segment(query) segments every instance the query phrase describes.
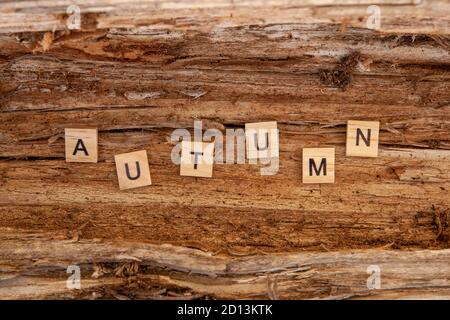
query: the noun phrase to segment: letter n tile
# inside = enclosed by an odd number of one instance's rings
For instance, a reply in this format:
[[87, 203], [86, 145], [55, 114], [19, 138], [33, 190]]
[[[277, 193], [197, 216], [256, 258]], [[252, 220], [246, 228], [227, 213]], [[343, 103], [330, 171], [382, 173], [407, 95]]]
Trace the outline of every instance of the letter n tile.
[[367, 157], [378, 157], [379, 133], [379, 121], [359, 121], [349, 120], [347, 126], [346, 152], [346, 156]]

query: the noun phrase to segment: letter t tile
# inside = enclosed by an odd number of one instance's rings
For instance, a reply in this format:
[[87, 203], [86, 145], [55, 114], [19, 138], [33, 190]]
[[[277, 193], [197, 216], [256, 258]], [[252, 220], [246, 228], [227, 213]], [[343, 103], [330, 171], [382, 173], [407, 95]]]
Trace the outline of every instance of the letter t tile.
[[182, 149], [181, 155], [180, 174], [182, 176], [207, 177], [212, 177], [213, 166], [214, 158], [214, 143], [206, 143], [198, 142], [182, 141], [181, 145]]

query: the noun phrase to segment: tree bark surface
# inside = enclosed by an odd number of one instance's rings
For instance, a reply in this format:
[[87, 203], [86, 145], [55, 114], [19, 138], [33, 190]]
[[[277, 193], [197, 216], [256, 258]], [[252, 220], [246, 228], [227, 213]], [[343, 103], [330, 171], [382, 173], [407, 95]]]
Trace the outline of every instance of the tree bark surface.
[[[265, 298], [280, 299], [305, 298], [450, 298], [450, 1], [376, 1], [381, 10], [381, 30], [375, 31], [366, 28], [368, 0], [253, 1], [134, 1], [112, 0], [86, 1], [81, 2], [81, 30], [68, 30], [66, 9], [73, 1], [4, 1], [0, 3], [0, 294], [0, 298], [106, 298], [129, 299]], [[211, 180], [179, 176], [179, 167], [171, 162], [172, 131], [184, 127], [193, 134], [194, 120], [203, 120], [203, 129], [238, 129], [250, 122], [277, 121], [280, 132], [280, 168], [275, 176], [260, 175], [261, 164], [215, 164]], [[301, 152], [304, 147], [336, 147], [336, 184], [308, 185], [301, 182]], [[119, 191], [113, 155], [147, 149], [153, 186], [127, 191]], [[346, 120], [380, 121], [380, 150], [378, 158], [345, 157]], [[99, 129], [99, 164], [64, 162], [64, 128], [78, 126], [94, 127]], [[82, 267], [82, 290], [66, 289], [66, 267], [72, 263]], [[381, 268], [382, 286], [380, 290], [368, 290], [366, 268], [373, 264]]]

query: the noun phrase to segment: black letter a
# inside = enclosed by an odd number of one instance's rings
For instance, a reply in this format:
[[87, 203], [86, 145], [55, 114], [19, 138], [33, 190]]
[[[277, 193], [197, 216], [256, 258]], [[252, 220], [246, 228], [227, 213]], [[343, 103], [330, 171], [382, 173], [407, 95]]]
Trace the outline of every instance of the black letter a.
[[73, 156], [75, 156], [79, 150], [84, 152], [86, 156], [89, 156], [88, 152], [84, 144], [82, 139], [78, 139], [77, 143], [73, 152]]

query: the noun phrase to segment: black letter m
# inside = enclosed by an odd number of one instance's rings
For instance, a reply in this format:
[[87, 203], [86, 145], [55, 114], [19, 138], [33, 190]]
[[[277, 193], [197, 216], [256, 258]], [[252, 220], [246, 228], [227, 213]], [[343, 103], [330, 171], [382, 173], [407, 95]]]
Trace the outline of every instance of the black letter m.
[[323, 175], [326, 176], [327, 174], [326, 162], [326, 158], [322, 158], [319, 168], [317, 169], [316, 163], [315, 163], [314, 159], [310, 158], [309, 161], [309, 175], [312, 176], [313, 176], [313, 170], [318, 177], [323, 168]]

